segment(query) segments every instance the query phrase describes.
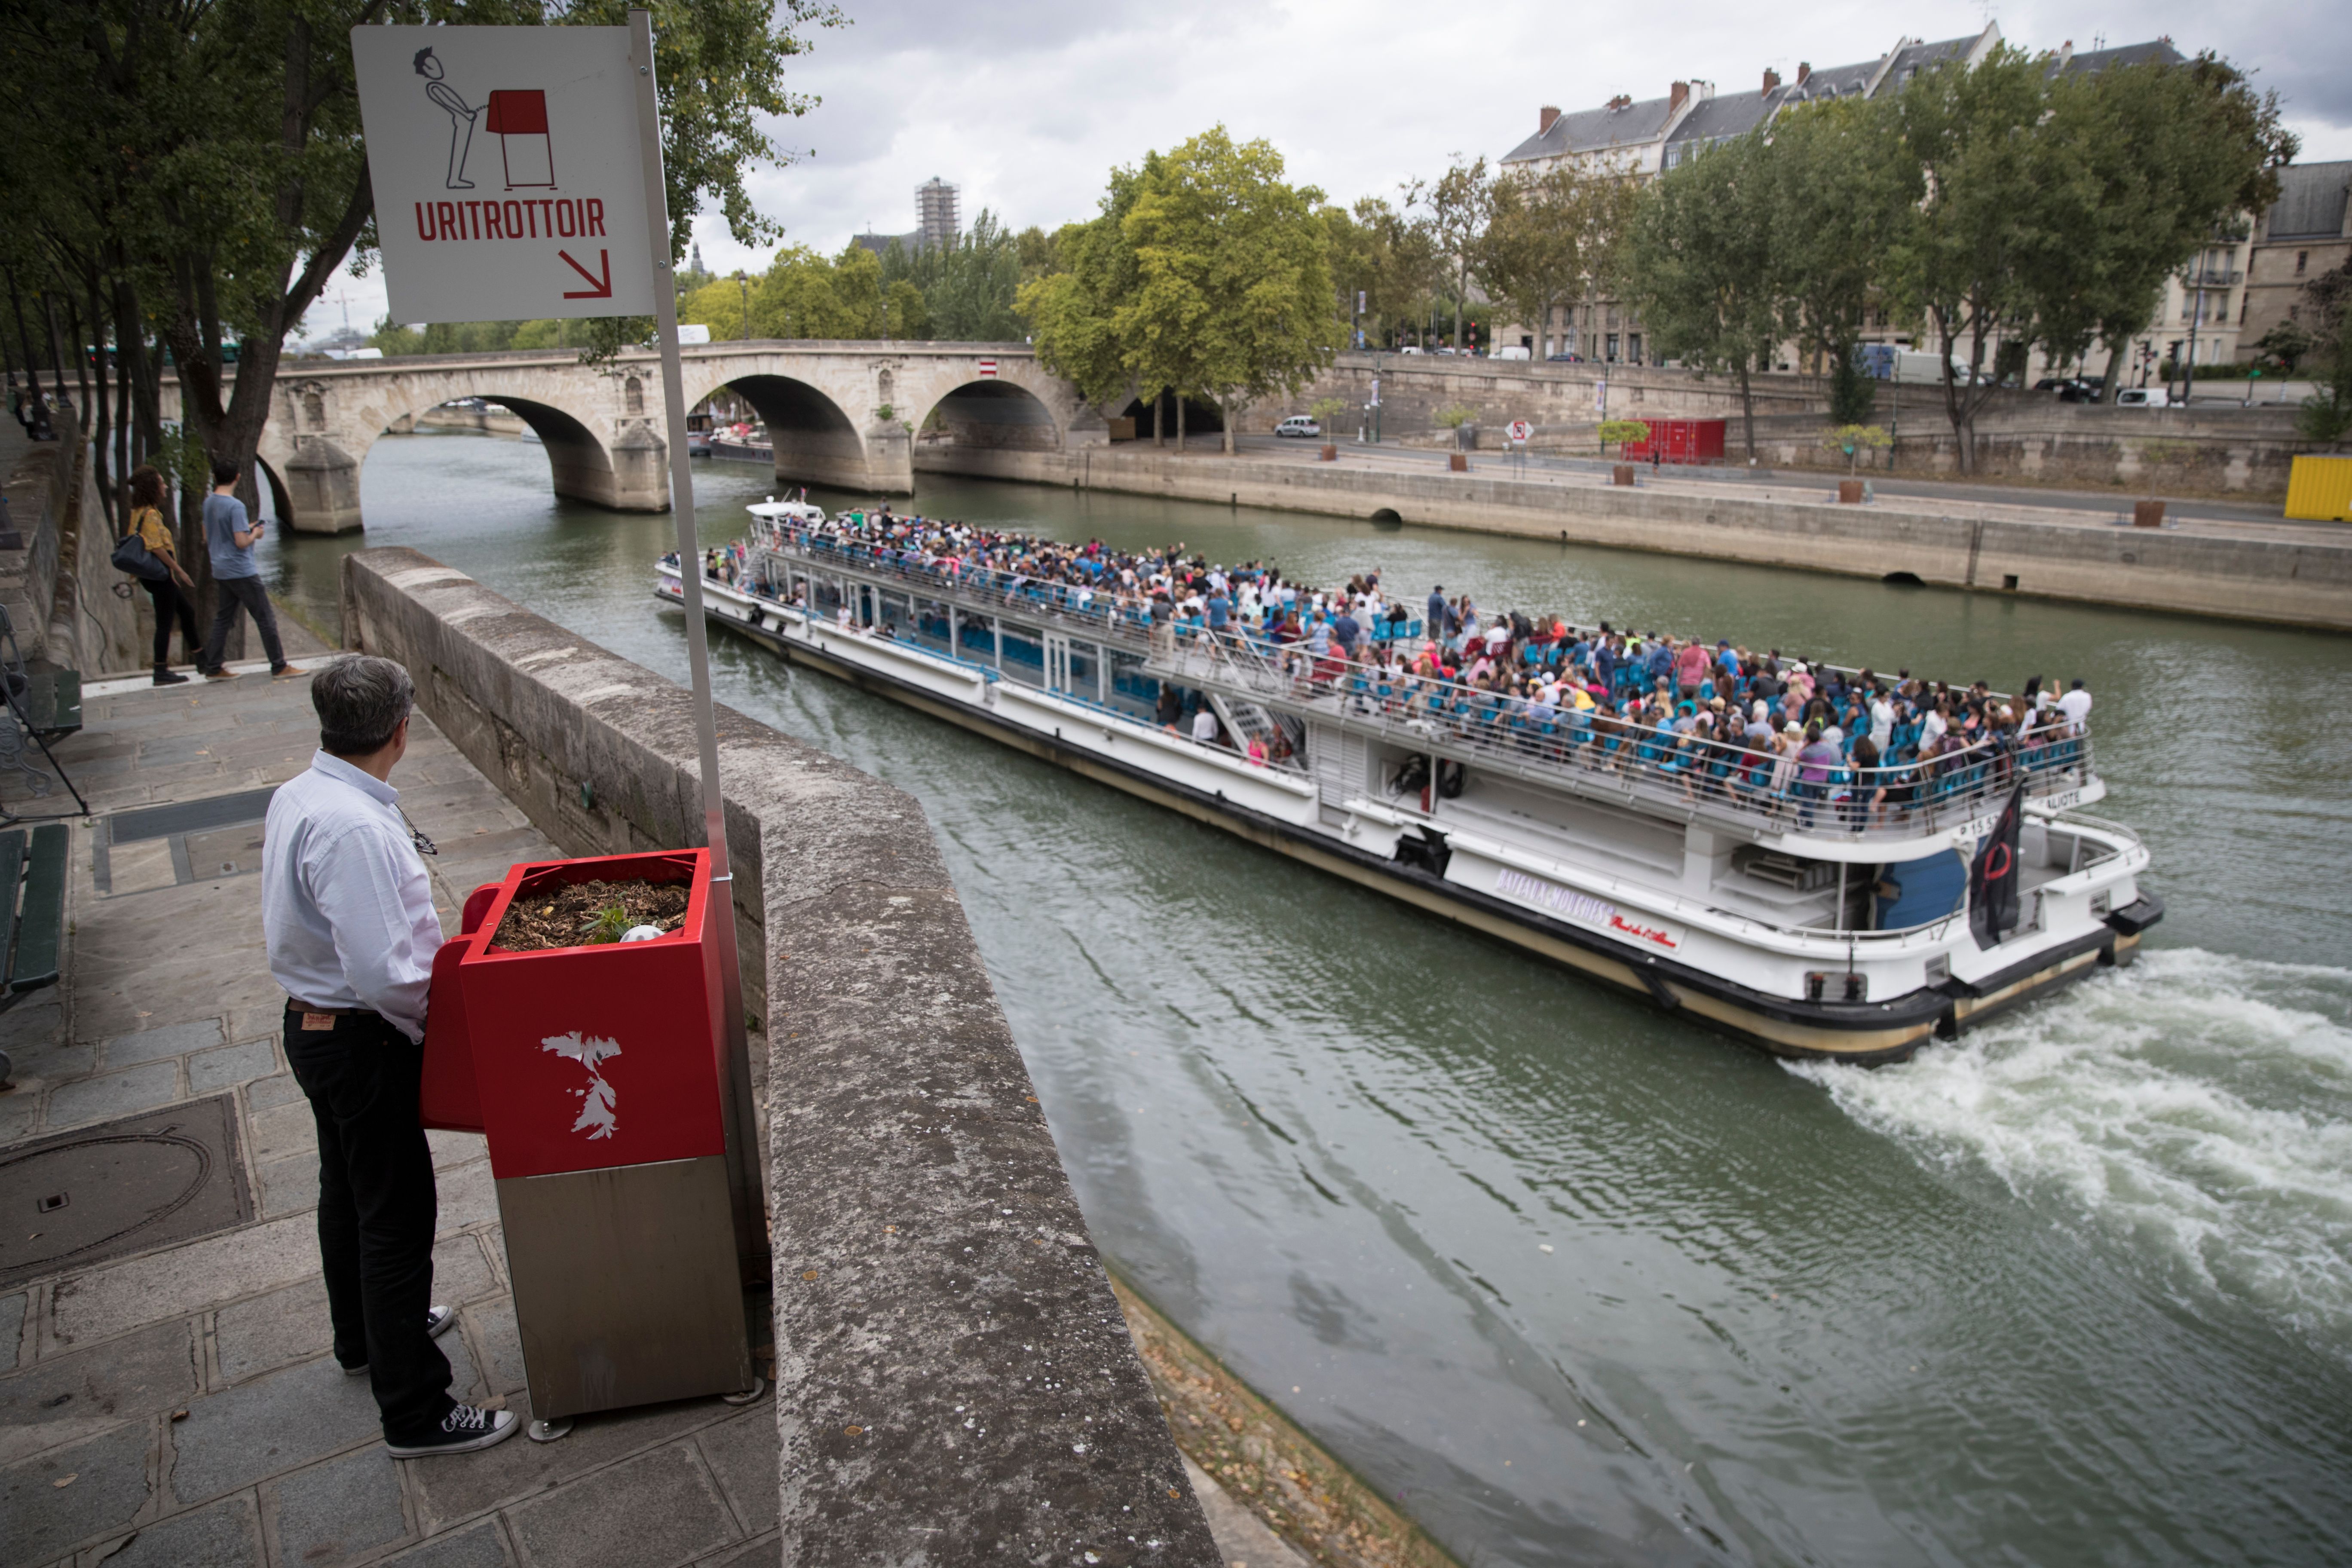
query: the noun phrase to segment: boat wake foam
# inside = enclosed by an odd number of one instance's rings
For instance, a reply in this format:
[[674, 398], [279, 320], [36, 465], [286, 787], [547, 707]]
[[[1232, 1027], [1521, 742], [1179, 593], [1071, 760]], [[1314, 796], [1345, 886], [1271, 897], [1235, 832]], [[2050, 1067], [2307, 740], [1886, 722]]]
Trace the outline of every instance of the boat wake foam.
[[1935, 1161], [1986, 1166], [2021, 1197], [2056, 1196], [2158, 1258], [2193, 1293], [2218, 1292], [2345, 1356], [2352, 1356], [2352, 969], [2267, 963], [2193, 949], [2148, 951], [2132, 969], [2116, 971], [1953, 1043], [1933, 1045], [1905, 1064], [1873, 1070], [1810, 1061], [1788, 1069], [1822, 1086], [1848, 1115]]

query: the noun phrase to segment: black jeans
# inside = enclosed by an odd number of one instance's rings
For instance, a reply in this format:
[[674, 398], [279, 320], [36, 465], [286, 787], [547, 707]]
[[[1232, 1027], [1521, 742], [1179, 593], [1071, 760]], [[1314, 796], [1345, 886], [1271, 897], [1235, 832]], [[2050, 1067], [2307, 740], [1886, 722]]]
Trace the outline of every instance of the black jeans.
[[315, 1114], [320, 1162], [318, 1227], [337, 1361], [344, 1365], [367, 1364], [387, 1441], [413, 1441], [435, 1433], [451, 1407], [449, 1363], [427, 1333], [437, 1203], [431, 1155], [418, 1119], [422, 1048], [376, 1014], [336, 1014], [331, 1030], [303, 1030], [301, 1012], [289, 1008], [284, 1037], [288, 1060]]
[[184, 649], [191, 661], [199, 660], [203, 646], [196, 628], [194, 607], [169, 577], [160, 580], [141, 580], [152, 603], [157, 618], [153, 642], [153, 663], [159, 669], [168, 665], [171, 629], [175, 615], [180, 627]]
[[226, 640], [240, 609], [250, 614], [259, 632], [269, 664], [274, 670], [286, 665], [274, 612], [258, 577], [215, 578], [218, 599], [215, 616], [199, 665], [205, 671], [219, 669]]

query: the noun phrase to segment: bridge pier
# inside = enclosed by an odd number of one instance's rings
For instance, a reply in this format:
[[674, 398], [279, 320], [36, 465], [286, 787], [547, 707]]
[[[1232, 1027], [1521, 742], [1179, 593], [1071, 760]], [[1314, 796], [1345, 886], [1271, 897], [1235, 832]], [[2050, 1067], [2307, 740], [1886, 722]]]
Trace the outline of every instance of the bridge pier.
[[532, 420], [550, 460], [551, 487], [557, 495], [617, 511], [666, 511], [670, 506], [666, 443], [647, 424], [635, 424], [624, 430], [607, 451], [583, 429], [576, 438], [551, 419]]
[[324, 437], [306, 437], [284, 464], [282, 475], [289, 513], [285, 520], [293, 532], [333, 534], [362, 529], [360, 488], [361, 463]]
[[770, 425], [777, 480], [782, 484], [805, 484], [880, 495], [905, 495], [914, 493], [910, 437], [902, 425], [870, 427], [863, 436], [845, 425], [835, 428], [782, 428]]

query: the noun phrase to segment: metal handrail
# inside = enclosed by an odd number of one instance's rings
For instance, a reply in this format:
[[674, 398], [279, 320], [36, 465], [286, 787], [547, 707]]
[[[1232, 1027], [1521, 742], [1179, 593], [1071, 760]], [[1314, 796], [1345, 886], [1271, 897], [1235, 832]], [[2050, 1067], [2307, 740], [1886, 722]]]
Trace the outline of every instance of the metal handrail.
[[1982, 741], [1948, 757], [1869, 768], [1790, 762], [1736, 742], [1704, 742], [1617, 718], [1601, 710], [1538, 719], [1527, 702], [1425, 677], [1385, 675], [1333, 653], [1318, 658], [1302, 643], [1270, 647], [1245, 632], [1177, 631], [1156, 643], [1149, 618], [1094, 597], [1081, 603], [1065, 584], [966, 563], [948, 571], [765, 519], [758, 520], [763, 550], [806, 563], [887, 578], [989, 615], [1009, 606], [1042, 622], [1082, 626], [1092, 639], [1143, 650], [1147, 668], [1190, 682], [1220, 682], [1243, 697], [1299, 714], [1366, 728], [1414, 751], [1466, 761], [1679, 815], [1717, 811], [1763, 829], [1865, 841], [1916, 839], [1996, 812], [2021, 775], [2034, 795], [2086, 784], [2095, 777], [2086, 733], [2001, 752]]

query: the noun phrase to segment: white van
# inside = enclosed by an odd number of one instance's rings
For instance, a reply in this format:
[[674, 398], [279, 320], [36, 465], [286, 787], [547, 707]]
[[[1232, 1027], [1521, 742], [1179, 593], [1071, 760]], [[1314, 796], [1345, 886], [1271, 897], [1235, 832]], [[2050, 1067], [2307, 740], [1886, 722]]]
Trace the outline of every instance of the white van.
[[1320, 437], [1322, 432], [1319, 423], [1309, 415], [1294, 415], [1286, 417], [1276, 426], [1274, 434], [1279, 437], [1311, 438]]
[[2124, 388], [2116, 394], [2116, 405], [2119, 407], [2163, 407], [2171, 405], [2168, 389], [2163, 387]]
[[1496, 360], [1515, 361], [1530, 361], [1533, 357], [1531, 349], [1524, 345], [1511, 345], [1496, 349], [1490, 356]]

